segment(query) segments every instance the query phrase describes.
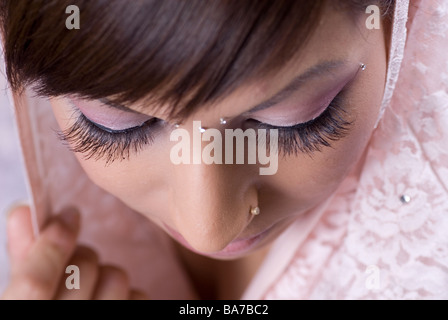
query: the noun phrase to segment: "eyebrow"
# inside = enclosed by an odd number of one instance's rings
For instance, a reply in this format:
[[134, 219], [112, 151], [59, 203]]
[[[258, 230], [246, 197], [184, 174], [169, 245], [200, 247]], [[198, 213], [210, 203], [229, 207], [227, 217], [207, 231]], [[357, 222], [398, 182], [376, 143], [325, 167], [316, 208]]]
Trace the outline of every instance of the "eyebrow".
[[250, 113], [266, 109], [281, 102], [285, 100], [298, 90], [304, 83], [311, 80], [311, 79], [321, 75], [328, 74], [331, 70], [339, 68], [347, 64], [345, 60], [333, 60], [331, 61], [325, 61], [317, 64], [309, 68], [303, 73], [297, 76], [282, 89], [274, 95], [274, 96], [250, 109], [245, 113]]
[[[272, 97], [265, 101], [260, 103], [254, 107], [243, 113], [250, 113], [266, 109], [279, 103], [285, 100], [298, 90], [305, 82], [311, 80], [311, 79], [324, 74], [328, 74], [331, 70], [342, 67], [346, 64], [346, 60], [333, 60], [329, 61], [324, 61], [313, 66], [309, 68], [303, 73], [297, 76], [288, 84], [282, 89], [278, 92]], [[133, 113], [141, 114], [142, 113], [132, 109], [119, 104], [115, 103], [107, 98], [100, 98], [99, 101], [110, 107], [123, 111]]]
[[115, 109], [116, 109], [127, 112], [132, 113], [140, 114], [140, 112], [124, 106], [120, 104], [115, 103], [107, 98], [100, 98], [99, 101], [106, 105]]

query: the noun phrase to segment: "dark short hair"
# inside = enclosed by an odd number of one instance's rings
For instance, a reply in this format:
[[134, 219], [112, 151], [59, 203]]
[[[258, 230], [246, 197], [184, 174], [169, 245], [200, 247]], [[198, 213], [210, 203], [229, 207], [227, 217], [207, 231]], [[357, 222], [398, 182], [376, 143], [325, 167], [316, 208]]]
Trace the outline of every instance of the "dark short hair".
[[[37, 95], [48, 97], [75, 94], [82, 98], [97, 99], [108, 97], [117, 103], [126, 105], [141, 101], [155, 106], [169, 104], [173, 117], [186, 116], [201, 105], [217, 101], [248, 81], [268, 76], [277, 71], [295, 56], [310, 37], [318, 22], [326, 3], [333, 5], [337, 2], [340, 8], [356, 11], [359, 17], [368, 4], [379, 3], [383, 11], [393, 5], [393, 0], [213, 0], [0, 0], [0, 27], [2, 31], [8, 80], [13, 90], [18, 91], [27, 86], [32, 86]], [[81, 26], [79, 30], [68, 30], [65, 25], [68, 15], [65, 11], [68, 5], [76, 5], [80, 8]]]

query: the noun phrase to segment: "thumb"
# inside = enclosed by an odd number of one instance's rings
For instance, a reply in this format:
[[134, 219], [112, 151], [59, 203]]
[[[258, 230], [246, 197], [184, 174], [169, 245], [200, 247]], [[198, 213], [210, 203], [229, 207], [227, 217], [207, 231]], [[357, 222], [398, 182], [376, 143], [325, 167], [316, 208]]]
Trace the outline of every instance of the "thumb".
[[7, 224], [8, 246], [11, 263], [13, 265], [20, 264], [25, 258], [34, 241], [34, 235], [30, 209], [28, 205], [18, 205], [9, 210]]

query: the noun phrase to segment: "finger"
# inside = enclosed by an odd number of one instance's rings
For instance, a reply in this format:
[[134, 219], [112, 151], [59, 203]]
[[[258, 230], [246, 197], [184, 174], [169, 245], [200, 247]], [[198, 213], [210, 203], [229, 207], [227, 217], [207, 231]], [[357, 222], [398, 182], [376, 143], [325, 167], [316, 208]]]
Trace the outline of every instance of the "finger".
[[148, 296], [144, 293], [140, 291], [135, 290], [131, 290], [129, 297], [129, 300], [149, 300]]
[[30, 208], [25, 205], [21, 205], [10, 210], [8, 214], [7, 228], [9, 256], [12, 267], [22, 262], [27, 255], [30, 248], [35, 240], [33, 230]]
[[93, 298], [95, 300], [127, 300], [129, 296], [129, 292], [130, 288], [129, 284], [129, 280], [125, 272], [118, 268], [111, 266], [104, 266], [100, 267], [98, 280], [97, 284], [96, 291]]
[[29, 249], [28, 254], [21, 265], [16, 267], [11, 270], [11, 280], [10, 284], [6, 290], [4, 297], [8, 299], [49, 299], [53, 298], [63, 272], [72, 253], [75, 247], [77, 234], [79, 227], [79, 216], [75, 210], [71, 209], [66, 211], [63, 215], [53, 218], [49, 225], [43, 230], [38, 238]]
[[82, 246], [78, 246], [68, 264], [70, 266], [75, 266], [76, 268], [68, 274], [66, 270], [59, 285], [58, 293], [56, 295], [55, 299], [62, 300], [84, 300], [91, 299], [93, 295], [98, 277], [98, 256], [92, 249]]

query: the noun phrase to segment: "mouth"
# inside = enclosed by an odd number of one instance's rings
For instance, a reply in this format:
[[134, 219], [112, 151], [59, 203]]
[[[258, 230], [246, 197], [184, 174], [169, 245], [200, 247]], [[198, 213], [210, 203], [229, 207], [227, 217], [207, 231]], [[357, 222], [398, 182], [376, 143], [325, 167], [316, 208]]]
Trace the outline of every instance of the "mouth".
[[168, 232], [171, 236], [185, 247], [194, 252], [201, 255], [206, 256], [213, 258], [232, 258], [236, 257], [241, 256], [249, 252], [256, 247], [269, 234], [273, 227], [271, 226], [263, 231], [254, 235], [247, 237], [242, 238], [238, 238], [229, 243], [225, 248], [219, 251], [215, 252], [202, 252], [195, 249], [189, 244], [181, 234], [169, 227], [170, 226], [164, 225]]

